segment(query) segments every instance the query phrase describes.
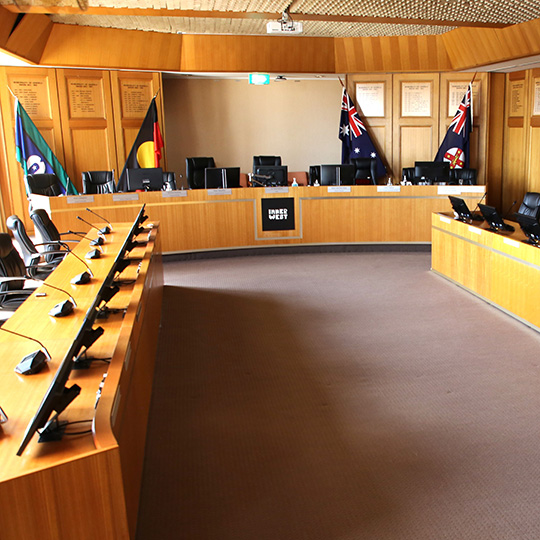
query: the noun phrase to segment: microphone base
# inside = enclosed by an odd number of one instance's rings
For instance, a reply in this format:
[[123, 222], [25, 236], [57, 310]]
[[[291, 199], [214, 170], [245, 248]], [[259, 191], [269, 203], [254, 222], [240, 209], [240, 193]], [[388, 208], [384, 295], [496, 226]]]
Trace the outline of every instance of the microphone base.
[[19, 363], [15, 368], [15, 372], [24, 375], [29, 375], [37, 373], [44, 367], [47, 362], [47, 358], [44, 352], [38, 349], [37, 351], [25, 356]]

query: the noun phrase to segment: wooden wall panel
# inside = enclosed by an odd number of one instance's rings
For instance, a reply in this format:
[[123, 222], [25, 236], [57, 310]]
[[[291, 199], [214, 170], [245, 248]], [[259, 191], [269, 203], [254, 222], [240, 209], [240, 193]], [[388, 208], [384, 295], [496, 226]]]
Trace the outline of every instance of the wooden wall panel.
[[57, 91], [56, 73], [54, 69], [38, 68], [0, 68], [0, 99], [4, 128], [3, 136], [7, 154], [7, 165], [6, 176], [2, 180], [2, 194], [7, 214], [15, 213], [28, 222], [28, 206], [24, 184], [22, 169], [15, 156], [15, 135], [14, 100], [9, 89], [17, 96], [28, 114], [61, 163], [64, 163], [64, 149]]
[[[393, 156], [393, 170], [401, 173], [402, 168], [414, 166], [415, 160], [433, 160], [439, 145], [439, 74], [428, 73], [424, 74], [395, 74], [393, 78], [393, 145], [394, 149]], [[403, 91], [404, 85], [412, 85], [416, 83], [430, 85], [425, 97], [430, 96], [430, 107], [426, 112], [427, 116], [409, 116], [405, 114], [406, 105], [403, 101]]]
[[[112, 93], [115, 115], [115, 133], [117, 149], [117, 160], [116, 167], [118, 171], [117, 179], [122, 171], [126, 160], [144, 119], [153, 96], [157, 94], [156, 101], [156, 106], [158, 113], [158, 120], [163, 139], [165, 140], [165, 130], [161, 78], [161, 74], [157, 73], [129, 72], [123, 72], [112, 71], [111, 75]], [[164, 157], [161, 163], [163, 170], [167, 168], [167, 162], [164, 148], [163, 153]]]
[[63, 132], [65, 152], [65, 168], [72, 181], [78, 190], [82, 192], [81, 173], [87, 170], [112, 170], [116, 164], [115, 126], [113, 113], [109, 72], [101, 71], [77, 70], [70, 70], [60, 69], [58, 73], [58, 90], [63, 126]]
[[[393, 138], [392, 129], [393, 113], [392, 90], [392, 74], [366, 74], [362, 73], [352, 75], [347, 77], [347, 88], [349, 95], [356, 105], [361, 118], [365, 123], [369, 132], [370, 136], [386, 166], [389, 174], [396, 173], [396, 171], [392, 171], [393, 165]], [[378, 117], [370, 116], [366, 116], [362, 110], [357, 98], [357, 84], [365, 84], [383, 84], [384, 92], [384, 115]]]
[[[520, 202], [528, 188], [527, 170], [528, 162], [527, 150], [528, 146], [528, 122], [524, 121], [530, 117], [530, 72], [523, 71], [507, 74], [505, 98], [505, 122], [504, 127], [505, 131], [503, 152], [504, 156], [503, 165], [503, 188], [500, 211], [506, 213], [512, 205], [514, 200]], [[522, 90], [519, 94], [519, 100], [522, 105], [521, 110], [517, 105], [516, 89], [517, 85], [522, 85]], [[516, 112], [519, 108], [522, 112]]]

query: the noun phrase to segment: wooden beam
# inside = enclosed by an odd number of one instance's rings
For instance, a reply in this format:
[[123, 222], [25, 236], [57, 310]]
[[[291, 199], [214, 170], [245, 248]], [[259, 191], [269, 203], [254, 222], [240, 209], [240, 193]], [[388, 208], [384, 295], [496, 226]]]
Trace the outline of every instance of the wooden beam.
[[10, 35], [5, 45], [5, 49], [10, 52], [32, 62], [39, 63], [41, 56], [46, 45], [53, 26], [52, 20], [45, 15], [26, 15], [19, 23]]
[[[211, 18], [234, 19], [252, 19], [277, 20], [281, 18], [282, 13], [254, 12], [185, 10], [176, 9], [142, 8], [91, 7], [84, 10], [73, 6], [18, 6], [13, 4], [3, 6], [8, 10], [14, 13], [69, 15], [123, 16], [161, 17], [178, 18]], [[503, 28], [510, 25], [499, 23], [489, 23], [470, 21], [432, 20], [416, 18], [375, 17], [316, 14], [307, 14], [298, 12], [290, 14], [293, 19], [299, 21], [311, 21], [357, 23], [438, 26], [487, 28]]]

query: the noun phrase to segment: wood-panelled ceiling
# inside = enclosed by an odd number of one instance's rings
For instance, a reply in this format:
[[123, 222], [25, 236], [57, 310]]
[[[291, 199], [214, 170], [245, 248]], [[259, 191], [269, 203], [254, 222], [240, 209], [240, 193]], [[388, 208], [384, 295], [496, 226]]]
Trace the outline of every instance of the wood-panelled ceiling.
[[[78, 67], [122, 68], [170, 71], [235, 71], [264, 70], [298, 72], [345, 73], [363, 71], [438, 71], [475, 69], [481, 66], [540, 54], [540, 0], [184, 0], [0, 0], [0, 48], [34, 63]], [[304, 25], [301, 37], [266, 34], [266, 23], [289, 17]], [[230, 46], [226, 54], [222, 49]]]

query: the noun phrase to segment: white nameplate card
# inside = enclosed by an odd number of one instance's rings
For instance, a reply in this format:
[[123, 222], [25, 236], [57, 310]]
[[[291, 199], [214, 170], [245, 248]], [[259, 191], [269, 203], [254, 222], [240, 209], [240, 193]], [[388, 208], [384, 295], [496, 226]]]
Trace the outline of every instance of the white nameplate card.
[[487, 186], [481, 185], [474, 185], [472, 186], [459, 186], [460, 189], [462, 193], [484, 193], [485, 191], [485, 187]]
[[276, 187], [265, 187], [265, 194], [288, 193], [289, 193], [289, 188], [286, 186], [278, 186]]
[[74, 196], [68, 196], [67, 199], [67, 203], [70, 204], [84, 204], [93, 203], [94, 201], [94, 196], [92, 195], [78, 195]]
[[503, 240], [504, 244], [506, 244], [513, 247], [518, 248], [520, 247], [520, 242], [508, 238], [504, 238]]
[[379, 185], [381, 186], [377, 186], [377, 192], [398, 192], [398, 194], [401, 190], [401, 186], [397, 185]]
[[470, 226], [468, 228], [469, 232], [479, 235], [481, 235], [482, 230], [476, 227]]
[[444, 216], [438, 216], [440, 217], [440, 221], [444, 222], [445, 223], [450, 224], [452, 220], [451, 219]]
[[139, 199], [139, 194], [135, 192], [136, 193], [114, 193], [113, 196], [113, 200], [114, 202], [125, 201], [138, 201]]
[[350, 193], [351, 191], [351, 186], [328, 186], [328, 193]]
[[461, 194], [463, 186], [449, 186], [443, 185], [445, 186], [438, 186], [438, 187], [437, 191], [438, 195], [457, 195]]
[[188, 190], [175, 190], [173, 191], [162, 191], [162, 198], [186, 197], [187, 197]]
[[230, 188], [220, 188], [218, 189], [208, 189], [207, 192], [209, 196], [217, 196], [228, 195], [232, 195], [232, 189]]

